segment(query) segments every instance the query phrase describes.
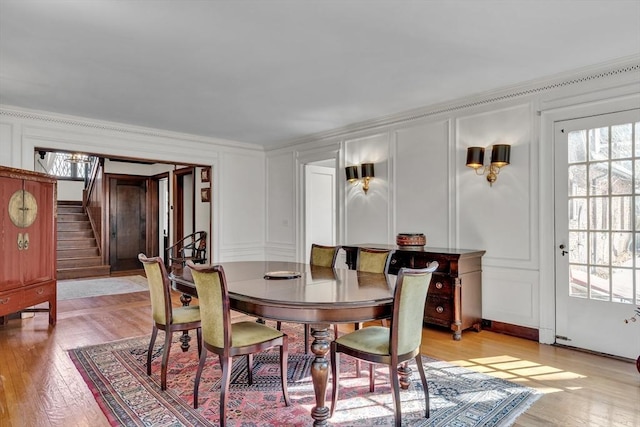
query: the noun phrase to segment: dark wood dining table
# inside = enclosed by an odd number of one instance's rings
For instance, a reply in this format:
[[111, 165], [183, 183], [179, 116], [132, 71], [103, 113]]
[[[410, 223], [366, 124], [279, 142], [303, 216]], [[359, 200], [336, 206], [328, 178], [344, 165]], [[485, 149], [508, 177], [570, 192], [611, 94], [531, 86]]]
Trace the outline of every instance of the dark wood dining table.
[[[275, 261], [239, 261], [219, 263], [224, 267], [232, 309], [261, 319], [310, 324], [313, 341], [310, 348], [315, 357], [312, 363], [311, 372], [316, 404], [311, 413], [315, 426], [325, 426], [331, 412], [325, 404], [329, 367], [327, 356], [330, 345], [329, 325], [333, 324], [362, 322], [391, 317], [396, 276], [392, 275], [359, 272], [347, 269], [335, 269], [299, 263]], [[182, 302], [188, 304], [189, 296], [198, 297], [189, 268], [185, 268], [180, 275], [170, 274], [174, 289], [186, 295]], [[410, 372], [406, 366], [401, 375], [403, 385], [407, 383]], [[265, 278], [270, 273], [277, 278]]]

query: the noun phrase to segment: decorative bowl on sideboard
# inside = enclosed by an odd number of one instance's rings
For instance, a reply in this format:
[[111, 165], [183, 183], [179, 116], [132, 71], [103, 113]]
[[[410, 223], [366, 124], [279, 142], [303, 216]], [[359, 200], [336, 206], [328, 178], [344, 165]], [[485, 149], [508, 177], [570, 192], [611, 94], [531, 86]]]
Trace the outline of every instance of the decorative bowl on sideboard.
[[423, 247], [426, 243], [426, 238], [424, 234], [420, 233], [399, 233], [396, 238], [396, 242], [397, 246], [404, 247]]

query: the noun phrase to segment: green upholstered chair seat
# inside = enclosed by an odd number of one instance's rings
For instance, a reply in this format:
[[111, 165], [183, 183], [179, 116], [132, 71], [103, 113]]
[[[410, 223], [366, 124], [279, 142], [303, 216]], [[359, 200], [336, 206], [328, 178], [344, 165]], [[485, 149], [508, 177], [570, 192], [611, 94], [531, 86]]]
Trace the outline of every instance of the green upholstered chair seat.
[[273, 328], [254, 322], [244, 321], [231, 324], [231, 335], [232, 347], [243, 347], [268, 341], [283, 336], [283, 333]]
[[373, 354], [384, 355], [389, 355], [389, 336], [390, 332], [389, 328], [378, 326], [373, 326], [357, 330], [351, 333], [342, 336], [335, 340], [335, 341], [341, 345], [355, 350], [362, 351]]
[[200, 321], [200, 313], [199, 306], [187, 306], [185, 307], [181, 307], [173, 308], [172, 314], [173, 318], [173, 324], [181, 324], [195, 322]]

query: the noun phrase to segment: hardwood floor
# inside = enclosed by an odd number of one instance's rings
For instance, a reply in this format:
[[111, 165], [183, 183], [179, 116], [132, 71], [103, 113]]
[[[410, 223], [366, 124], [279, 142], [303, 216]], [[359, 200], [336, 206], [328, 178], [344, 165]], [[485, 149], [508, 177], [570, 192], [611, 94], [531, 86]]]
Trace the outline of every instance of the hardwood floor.
[[[38, 312], [33, 318], [10, 320], [7, 325], [0, 326], [0, 427], [32, 426], [78, 426], [105, 427], [110, 425], [66, 353], [68, 349], [107, 342], [124, 338], [149, 334], [151, 330], [150, 307], [147, 292], [132, 293], [63, 301], [58, 302], [58, 324], [53, 328], [49, 328], [46, 315]], [[533, 387], [545, 393], [530, 409], [516, 420], [515, 426], [640, 426], [640, 376], [633, 363], [547, 345], [486, 331], [464, 333], [462, 341], [453, 341], [449, 332], [425, 328], [423, 335], [423, 353], [427, 355]]]

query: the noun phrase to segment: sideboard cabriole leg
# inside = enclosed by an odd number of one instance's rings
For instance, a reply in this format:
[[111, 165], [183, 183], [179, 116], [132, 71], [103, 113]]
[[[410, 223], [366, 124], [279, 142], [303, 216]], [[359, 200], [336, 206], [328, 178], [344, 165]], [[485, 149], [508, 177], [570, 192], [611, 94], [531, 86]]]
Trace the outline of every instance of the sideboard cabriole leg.
[[407, 362], [404, 362], [399, 365], [398, 372], [399, 382], [401, 389], [408, 389], [411, 382], [412, 369], [408, 366]]
[[459, 277], [456, 277], [454, 281], [454, 293], [453, 297], [454, 299], [453, 303], [454, 307], [454, 320], [451, 326], [453, 333], [453, 339], [457, 341], [461, 340], [462, 327], [461, 310], [462, 302], [462, 298], [461, 294], [462, 290], [461, 281]]
[[[180, 336], [181, 346], [181, 350], [184, 352], [188, 351], [190, 347], [190, 342], [191, 338], [189, 335], [188, 331], [183, 331], [183, 333], [181, 337]], [[192, 298], [189, 294], [183, 294], [180, 296], [180, 300], [183, 306], [189, 306], [191, 302]]]
[[311, 329], [311, 333], [314, 339], [311, 345], [311, 350], [316, 357], [312, 363], [311, 372], [316, 401], [316, 405], [311, 412], [315, 427], [326, 426], [330, 413], [329, 409], [325, 404], [327, 384], [328, 383], [329, 363], [326, 357], [329, 350], [329, 324], [324, 324], [320, 325], [312, 325]]

